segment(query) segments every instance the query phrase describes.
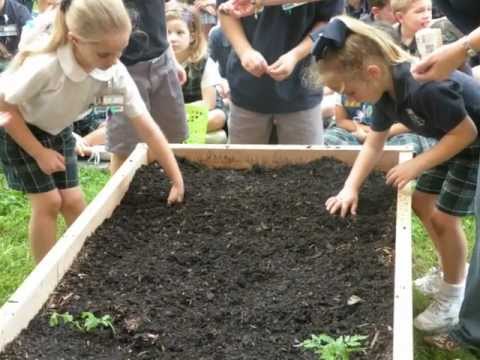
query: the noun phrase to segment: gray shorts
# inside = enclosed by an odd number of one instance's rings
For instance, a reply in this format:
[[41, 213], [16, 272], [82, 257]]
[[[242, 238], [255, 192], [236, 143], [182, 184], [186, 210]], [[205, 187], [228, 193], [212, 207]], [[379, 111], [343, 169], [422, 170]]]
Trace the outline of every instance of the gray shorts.
[[[141, 95], [151, 113], [152, 117], [159, 126], [167, 138], [170, 143], [182, 143], [188, 136], [188, 130], [181, 86], [178, 81], [175, 66], [168, 50], [159, 57], [148, 61], [138, 63], [128, 67], [129, 72], [137, 85]], [[135, 130], [126, 117], [122, 114], [114, 114], [107, 122], [107, 150], [115, 154], [126, 156], [131, 153], [138, 142], [141, 142], [137, 135]]]
[[230, 118], [228, 123], [229, 135], [229, 143], [234, 144], [268, 144], [273, 126], [275, 125], [279, 144], [306, 145], [323, 145], [323, 125], [320, 104], [313, 108], [297, 112], [278, 114], [266, 114], [250, 111], [235, 105], [232, 102]]

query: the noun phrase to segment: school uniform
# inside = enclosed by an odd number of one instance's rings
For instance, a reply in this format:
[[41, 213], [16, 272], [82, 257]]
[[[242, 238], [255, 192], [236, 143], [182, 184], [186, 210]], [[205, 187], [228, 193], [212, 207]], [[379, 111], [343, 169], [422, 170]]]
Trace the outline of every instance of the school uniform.
[[[361, 124], [371, 126], [373, 119], [373, 105], [365, 102], [357, 102], [349, 99], [344, 95], [339, 96], [339, 97], [337, 106], [341, 106], [347, 114], [348, 118]], [[390, 146], [396, 146], [407, 145], [411, 146], [413, 154], [417, 155], [429, 149], [437, 143], [435, 139], [422, 136], [412, 133], [403, 133], [390, 137], [387, 141], [385, 145]], [[339, 146], [344, 145], [360, 145], [362, 144], [356, 136], [347, 130], [337, 126], [329, 127], [325, 132], [325, 145]]]
[[6, 102], [17, 106], [27, 125], [38, 140], [46, 147], [56, 150], [65, 157], [66, 171], [48, 175], [41, 170], [36, 161], [9, 136], [4, 129], [0, 129], [0, 158], [9, 186], [13, 189], [30, 193], [46, 192], [57, 188], [62, 189], [77, 186], [78, 182], [75, 148], [75, 141], [72, 135], [71, 124], [92, 105], [100, 106], [106, 94], [121, 97], [122, 110], [128, 118], [133, 118], [149, 113], [135, 84], [124, 65], [119, 62], [106, 71], [95, 70], [87, 74], [75, 60], [71, 44], [60, 47], [55, 53], [40, 54], [28, 57], [20, 67], [2, 74], [0, 78], [0, 94]]
[[[309, 55], [297, 64], [291, 75], [283, 81], [276, 81], [267, 74], [257, 78], [244, 69], [236, 53], [231, 51], [227, 65], [227, 78], [230, 86], [232, 103], [229, 127], [231, 143], [268, 143], [273, 124], [276, 124], [278, 138], [281, 143], [298, 144], [323, 144], [323, 126], [321, 118], [320, 105], [322, 98], [322, 90], [310, 87], [305, 80], [305, 71], [312, 59]], [[316, 22], [328, 22], [330, 18], [343, 12], [344, 5], [342, 0], [325, 0], [327, 1], [311, 2], [287, 10], [280, 6], [268, 6], [259, 14], [257, 20], [253, 15], [240, 20], [247, 39], [254, 49], [262, 54], [268, 64], [272, 64], [281, 56], [296, 46], [309, 34]], [[219, 0], [219, 5], [226, 0]]]
[[[170, 143], [182, 143], [188, 136], [188, 130], [182, 92], [177, 76], [176, 68], [171, 53], [168, 49], [169, 45], [166, 37], [165, 6], [164, 0], [144, 0], [140, 1], [128, 0], [125, 3], [130, 14], [133, 26], [128, 46], [122, 54], [121, 61], [126, 65], [140, 92], [154, 120], [159, 126]], [[107, 141], [106, 148], [110, 152], [125, 156], [129, 154], [140, 140], [135, 130], [126, 117], [121, 114], [117, 114], [112, 117], [112, 121], [107, 121]]]
[[[374, 107], [372, 127], [374, 131], [387, 131], [395, 120], [400, 122], [419, 135], [440, 139], [459, 124], [468, 115], [473, 120], [477, 128], [480, 129], [480, 85], [472, 78], [460, 72], [456, 71], [450, 76], [449, 80], [443, 81], [420, 83], [412, 78], [409, 63], [402, 63], [392, 67], [392, 73], [396, 99], [392, 99], [388, 93], [384, 94]], [[438, 194], [437, 207], [446, 213], [456, 216], [462, 216], [473, 214], [473, 202], [475, 194], [478, 165], [478, 161], [480, 154], [480, 142], [477, 138], [475, 142], [447, 161], [421, 174], [417, 182], [417, 190], [428, 193]]]

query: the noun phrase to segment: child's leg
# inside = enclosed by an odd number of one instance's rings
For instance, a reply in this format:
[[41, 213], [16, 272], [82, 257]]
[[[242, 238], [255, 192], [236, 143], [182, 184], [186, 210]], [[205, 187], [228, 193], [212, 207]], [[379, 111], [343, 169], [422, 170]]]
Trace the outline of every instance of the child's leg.
[[57, 189], [42, 193], [27, 194], [31, 204], [32, 212], [29, 225], [29, 237], [31, 245], [31, 251], [35, 261], [37, 264], [45, 256], [55, 243], [56, 235], [56, 226], [57, 218], [60, 212], [62, 201], [59, 191]]
[[[415, 213], [422, 223], [431, 239], [434, 245], [437, 252], [439, 252], [438, 245], [438, 236], [435, 232], [432, 222], [432, 215], [435, 209], [435, 204], [439, 194], [432, 194], [419, 191], [415, 191], [412, 195], [412, 207]], [[440, 266], [441, 262], [439, 258]]]
[[225, 113], [223, 110], [216, 108], [217, 109], [213, 109], [208, 112], [208, 119], [207, 132], [211, 132], [223, 129], [225, 125], [226, 118]]
[[61, 198], [61, 206], [60, 211], [64, 218], [67, 225], [70, 226], [78, 217], [85, 208], [86, 204], [83, 193], [80, 187], [78, 186], [72, 188], [64, 189], [59, 190]]

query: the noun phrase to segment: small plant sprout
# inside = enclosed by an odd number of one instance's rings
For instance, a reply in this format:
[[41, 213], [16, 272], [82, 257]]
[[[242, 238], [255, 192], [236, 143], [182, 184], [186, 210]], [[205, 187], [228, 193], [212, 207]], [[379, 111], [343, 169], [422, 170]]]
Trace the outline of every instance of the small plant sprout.
[[67, 312], [62, 314], [55, 312], [51, 314], [49, 321], [49, 326], [54, 327], [61, 325], [66, 325], [83, 332], [90, 332], [100, 328], [110, 328], [115, 336], [115, 329], [113, 325], [112, 317], [109, 315], [105, 315], [101, 317], [97, 317], [94, 313], [90, 312], [82, 312], [80, 318], [76, 320], [71, 314]]
[[351, 353], [357, 352], [361, 352], [365, 350], [363, 343], [367, 338], [367, 336], [354, 335], [352, 336], [341, 336], [336, 339], [324, 334], [319, 335], [311, 335], [311, 338], [303, 341], [298, 346], [306, 350], [314, 352], [318, 357], [319, 360], [349, 360]]
[[112, 330], [113, 334], [115, 334], [115, 330], [113, 326], [112, 319], [110, 315], [105, 315], [101, 317], [97, 317], [91, 312], [82, 312], [81, 317], [84, 321], [83, 326], [86, 332], [89, 332], [96, 329], [100, 327], [105, 328], [109, 328]]

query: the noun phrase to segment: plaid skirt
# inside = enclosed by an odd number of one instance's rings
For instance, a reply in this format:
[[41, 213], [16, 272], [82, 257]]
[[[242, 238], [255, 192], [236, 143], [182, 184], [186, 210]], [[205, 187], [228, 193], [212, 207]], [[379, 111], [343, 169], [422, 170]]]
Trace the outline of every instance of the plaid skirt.
[[4, 129], [0, 129], [0, 163], [3, 169], [9, 188], [27, 193], [41, 193], [50, 191], [54, 189], [63, 189], [75, 187], [79, 185], [77, 164], [77, 157], [75, 151], [75, 140], [72, 134], [72, 127], [68, 127], [56, 135], [52, 135], [32, 125], [28, 125], [36, 139], [45, 147], [56, 151], [64, 156], [65, 160], [65, 170], [48, 175], [41, 170], [36, 161], [7, 134]]

